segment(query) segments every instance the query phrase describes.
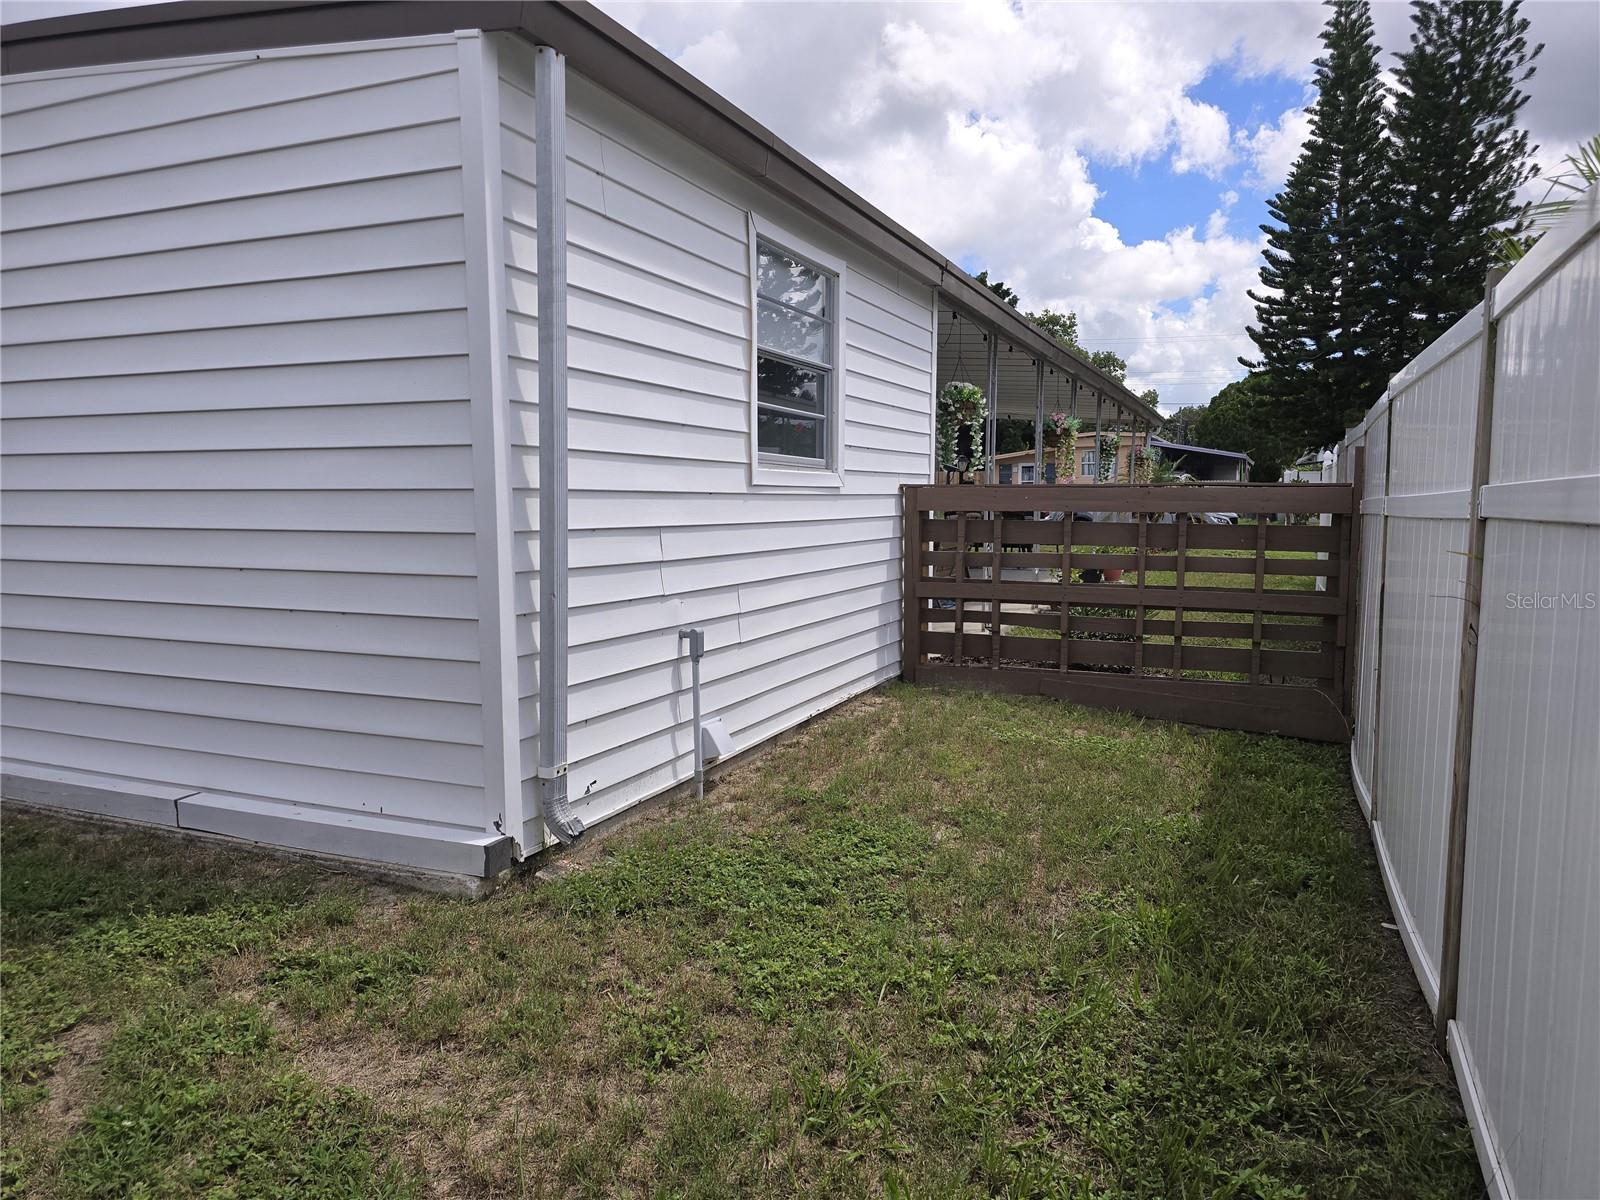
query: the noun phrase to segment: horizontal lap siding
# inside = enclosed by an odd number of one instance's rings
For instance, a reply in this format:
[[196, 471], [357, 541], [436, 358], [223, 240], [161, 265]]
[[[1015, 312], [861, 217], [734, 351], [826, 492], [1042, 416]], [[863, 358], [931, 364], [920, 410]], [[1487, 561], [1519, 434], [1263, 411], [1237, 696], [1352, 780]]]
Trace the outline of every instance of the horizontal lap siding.
[[484, 818], [457, 56], [453, 38], [5, 82], [4, 328], [5, 740], [7, 758], [481, 830]]
[[[899, 633], [899, 484], [930, 479], [931, 294], [775, 202], [668, 131], [575, 76], [568, 92], [570, 509], [570, 789], [586, 822], [599, 819], [692, 775], [690, 676], [676, 632], [692, 624], [707, 631], [702, 678], [706, 714], [723, 718], [741, 750], [897, 673]], [[792, 491], [751, 487], [749, 458], [749, 299], [747, 211], [752, 208], [844, 259], [847, 269], [843, 491]], [[505, 179], [509, 367], [514, 408], [513, 439], [525, 790], [532, 803], [536, 755], [537, 277], [531, 53], [508, 42], [502, 46], [502, 150]]]

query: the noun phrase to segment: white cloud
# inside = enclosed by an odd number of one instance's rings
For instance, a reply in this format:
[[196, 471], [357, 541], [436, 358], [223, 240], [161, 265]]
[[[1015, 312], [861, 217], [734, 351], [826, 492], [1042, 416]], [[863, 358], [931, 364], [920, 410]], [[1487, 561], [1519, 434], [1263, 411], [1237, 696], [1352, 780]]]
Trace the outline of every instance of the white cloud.
[[1228, 116], [1219, 108], [1210, 104], [1199, 103], [1185, 99], [1176, 109], [1173, 120], [1178, 142], [1172, 161], [1173, 169], [1181, 173], [1195, 170], [1215, 178], [1233, 159]]
[[1262, 124], [1252, 133], [1241, 130], [1235, 132], [1236, 145], [1249, 161], [1250, 169], [1246, 179], [1247, 185], [1271, 194], [1281, 188], [1310, 131], [1310, 112], [1303, 106], [1284, 111], [1275, 124]]

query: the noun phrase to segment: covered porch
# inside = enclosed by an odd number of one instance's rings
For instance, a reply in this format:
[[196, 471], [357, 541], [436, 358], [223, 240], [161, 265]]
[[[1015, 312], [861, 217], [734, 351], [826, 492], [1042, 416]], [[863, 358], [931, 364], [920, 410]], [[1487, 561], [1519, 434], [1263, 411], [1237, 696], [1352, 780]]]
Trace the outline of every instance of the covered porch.
[[952, 381], [976, 384], [990, 400], [984, 446], [989, 460], [980, 482], [993, 485], [1002, 482], [995, 455], [1005, 453], [1012, 482], [1054, 482], [1053, 443], [1048, 424], [1050, 414], [1063, 413], [1080, 421], [1080, 444], [1094, 445], [1098, 464], [1101, 440], [1119, 436], [1119, 453], [1105, 456], [1108, 470], [1084, 477], [1077, 447], [1072, 454], [1078, 482], [1131, 482], [1132, 447], [1145, 445], [1162, 422], [1159, 412], [1117, 381], [1033, 325], [1024, 315], [966, 276], [939, 291], [936, 334], [936, 385], [939, 390]]

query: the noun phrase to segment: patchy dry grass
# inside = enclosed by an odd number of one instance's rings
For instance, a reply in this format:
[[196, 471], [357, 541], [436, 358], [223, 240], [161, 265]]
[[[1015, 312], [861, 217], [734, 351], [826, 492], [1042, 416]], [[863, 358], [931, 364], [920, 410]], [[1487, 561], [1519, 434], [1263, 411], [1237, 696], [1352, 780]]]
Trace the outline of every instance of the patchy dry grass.
[[714, 790], [581, 851], [558, 879], [516, 885], [481, 904], [392, 894], [307, 867], [138, 835], [108, 836], [15, 814], [4, 822], [6, 1196], [1062, 1196], [1445, 1197], [1479, 1192], [1472, 1146], [1404, 957], [1393, 937], [1337, 748], [1196, 731], [1041, 701], [893, 689], [842, 709]]

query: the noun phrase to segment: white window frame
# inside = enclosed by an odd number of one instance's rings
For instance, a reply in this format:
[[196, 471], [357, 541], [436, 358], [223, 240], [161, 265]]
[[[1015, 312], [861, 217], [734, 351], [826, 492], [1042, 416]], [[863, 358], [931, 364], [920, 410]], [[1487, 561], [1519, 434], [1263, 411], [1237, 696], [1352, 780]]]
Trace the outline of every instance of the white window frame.
[[[843, 487], [845, 362], [847, 267], [844, 261], [752, 212], [748, 222], [749, 313], [750, 321], [748, 387], [749, 414], [748, 430], [751, 485], [761, 487], [789, 487], [838, 490]], [[833, 331], [828, 366], [831, 376], [826, 409], [827, 459], [816, 463], [761, 454], [759, 446], [758, 299], [758, 246], [765, 241], [831, 277], [829, 307]]]

